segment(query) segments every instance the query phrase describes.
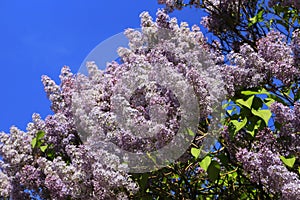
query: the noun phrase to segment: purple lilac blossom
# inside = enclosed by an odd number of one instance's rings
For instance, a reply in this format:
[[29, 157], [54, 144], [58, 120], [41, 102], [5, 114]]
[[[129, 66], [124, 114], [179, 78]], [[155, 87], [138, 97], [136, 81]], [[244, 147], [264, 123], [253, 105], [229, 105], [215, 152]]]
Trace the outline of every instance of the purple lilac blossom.
[[[211, 102], [221, 102], [218, 96], [224, 96], [225, 91], [222, 87], [222, 78], [219, 72], [218, 63], [224, 59], [220, 52], [211, 50], [198, 26], [193, 26], [191, 30], [186, 22], [182, 22], [179, 27], [175, 18], [170, 19], [164, 11], [158, 10], [156, 22], [146, 11], [140, 15], [142, 28], [141, 32], [131, 29], [126, 29], [125, 34], [129, 40], [129, 48], [119, 48], [118, 52], [123, 62], [119, 64], [115, 62], [109, 63], [104, 71], [99, 70], [93, 61], [86, 64], [90, 76], [78, 75], [76, 87], [73, 97], [73, 111], [78, 129], [81, 130], [81, 135], [87, 143], [97, 149], [97, 145], [103, 146], [99, 141], [111, 142], [126, 151], [137, 153], [151, 152], [160, 149], [167, 144], [174, 138], [178, 131], [183, 112], [188, 115], [197, 111], [193, 109], [183, 109], [175, 93], [155, 80], [164, 72], [169, 81], [177, 85], [183, 100], [188, 101], [191, 97], [187, 91], [191, 90], [197, 99], [196, 105], [200, 109], [197, 118], [197, 125], [200, 118], [206, 118], [211, 112]], [[220, 79], [220, 83], [215, 82]], [[192, 108], [192, 103], [188, 106]], [[139, 81], [143, 84], [138, 85]]]
[[[63, 67], [60, 77], [61, 79], [61, 86], [56, 85], [50, 78], [43, 76], [42, 80], [45, 86], [45, 90], [52, 104], [52, 109], [55, 114], [49, 116], [43, 121], [38, 114], [33, 114], [33, 122], [28, 124], [26, 133], [14, 127], [11, 128], [10, 134], [0, 133], [0, 153], [3, 160], [0, 164], [0, 195], [3, 197], [10, 197], [13, 199], [30, 199], [30, 195], [26, 190], [31, 192], [31, 195], [37, 195], [42, 199], [64, 199], [68, 198], [77, 199], [107, 199], [126, 198], [137, 191], [137, 185], [131, 179], [129, 175], [125, 173], [126, 165], [120, 163], [118, 159], [103, 150], [99, 150], [96, 152], [88, 151], [87, 147], [81, 145], [72, 116], [71, 107], [71, 97], [75, 78], [71, 73], [68, 67]], [[42, 140], [54, 154], [51, 158], [47, 154], [40, 149], [32, 146], [32, 141], [36, 134], [41, 131], [45, 131], [45, 135]]]
[[279, 5], [289, 7], [293, 7], [299, 10], [300, 10], [300, 2], [296, 0], [269, 0], [268, 3], [269, 7], [274, 7], [272, 6]]
[[267, 36], [262, 38], [257, 42], [258, 48], [258, 52], [255, 52], [253, 48], [246, 44], [240, 47], [240, 52], [237, 53], [233, 52], [226, 56], [231, 61], [232, 65], [225, 65], [223, 69], [223, 73], [229, 95], [234, 95], [234, 91], [250, 88], [272, 83], [275, 78], [287, 87], [291, 86], [295, 80], [300, 78], [300, 71], [295, 62], [296, 45], [298, 44], [299, 36], [298, 34], [294, 34], [295, 36], [292, 41], [293, 45], [289, 45], [286, 38], [278, 32], [272, 31], [267, 34]]

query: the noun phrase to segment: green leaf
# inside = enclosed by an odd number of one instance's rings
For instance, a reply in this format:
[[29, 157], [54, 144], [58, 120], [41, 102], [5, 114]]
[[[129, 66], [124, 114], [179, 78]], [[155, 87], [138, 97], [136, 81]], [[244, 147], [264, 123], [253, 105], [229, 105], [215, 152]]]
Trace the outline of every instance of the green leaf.
[[243, 107], [240, 109], [240, 114], [238, 119], [243, 119], [247, 117], [252, 116], [251, 110], [249, 108]]
[[235, 120], [231, 120], [231, 122], [235, 127], [235, 132], [233, 133], [236, 133], [242, 129], [247, 123], [247, 118], [245, 118], [241, 121]]
[[263, 21], [263, 17], [262, 16], [264, 12], [263, 8], [262, 10], [259, 11], [257, 15], [249, 19], [250, 23], [248, 24], [248, 28], [249, 27], [259, 22]]
[[32, 148], [35, 148], [37, 143], [37, 138], [33, 138], [31, 142]]
[[218, 179], [220, 171], [220, 164], [216, 161], [212, 161], [209, 166], [207, 170], [208, 176], [210, 180], [214, 182], [215, 181]]
[[253, 100], [255, 96], [254, 95], [250, 97], [245, 101], [242, 99], [240, 99], [236, 100], [236, 103], [240, 105], [244, 106], [250, 109], [251, 109], [251, 108], [253, 101]]
[[243, 94], [247, 96], [252, 95], [263, 94], [267, 94], [268, 96], [269, 92], [268, 91], [263, 88], [264, 89], [262, 89], [258, 91], [242, 91], [241, 94]]
[[202, 149], [194, 148], [195, 147], [191, 148], [191, 154], [196, 158], [198, 158], [200, 154], [201, 150]]
[[228, 176], [229, 180], [235, 180], [238, 174], [236, 173], [238, 172], [232, 172], [234, 173], [229, 173]]
[[211, 161], [211, 157], [210, 156], [206, 156], [200, 163], [200, 167], [204, 170], [207, 171], [209, 164], [210, 166]]
[[[149, 175], [150, 174], [145, 173], [141, 175], [140, 178], [139, 185], [143, 192], [146, 188], [148, 179]], [[165, 177], [164, 180], [166, 181]]]
[[297, 15], [294, 15], [292, 19], [292, 20], [293, 25], [296, 21], [298, 17]]
[[195, 137], [195, 134], [191, 129], [187, 128], [187, 132], [190, 136]]
[[45, 152], [48, 147], [48, 145], [43, 145], [45, 146], [41, 146], [40, 148], [42, 152]]
[[53, 159], [54, 159], [55, 155], [55, 154], [54, 150], [50, 150], [50, 152], [48, 149], [47, 154], [48, 158]]
[[37, 137], [36, 135], [37, 140], [39, 140], [44, 137], [45, 133], [44, 131], [38, 131], [37, 133]]
[[266, 98], [265, 100], [264, 98], [264, 102], [269, 108], [271, 105], [272, 104], [276, 101], [274, 99], [270, 98]]
[[251, 111], [253, 114], [254, 115], [259, 117], [264, 120], [264, 121], [267, 126], [270, 118], [271, 118], [272, 114], [270, 110], [258, 110], [252, 109]]
[[299, 88], [295, 95], [294, 100], [295, 101], [299, 100], [300, 98], [300, 90]]
[[294, 164], [296, 160], [296, 157], [294, 156], [290, 158], [285, 158], [284, 156], [280, 156], [280, 158], [285, 165], [291, 168], [293, 168]]

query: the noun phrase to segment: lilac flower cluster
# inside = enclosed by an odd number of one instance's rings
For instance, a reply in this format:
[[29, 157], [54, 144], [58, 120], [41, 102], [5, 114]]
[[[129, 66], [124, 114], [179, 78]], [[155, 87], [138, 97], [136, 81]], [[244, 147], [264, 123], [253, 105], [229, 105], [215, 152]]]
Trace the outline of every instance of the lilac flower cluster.
[[[183, 22], [178, 26], [176, 18], [171, 19], [164, 11], [158, 10], [155, 23], [147, 12], [141, 13], [141, 20], [142, 32], [131, 29], [126, 30], [125, 34], [129, 40], [129, 49], [121, 47], [118, 51], [123, 63], [119, 64], [115, 62], [108, 64], [104, 72], [97, 69], [95, 63], [91, 62], [87, 65], [89, 76], [78, 75], [76, 89], [73, 95], [73, 110], [77, 125], [77, 129], [81, 130], [81, 137], [87, 139], [88, 145], [95, 146], [98, 141], [110, 141], [124, 150], [139, 153], [157, 150], [169, 143], [178, 131], [182, 117], [180, 113], [184, 112], [188, 114], [196, 112], [192, 107], [193, 103], [190, 104], [191, 110], [182, 110], [180, 103], [174, 92], [161, 83], [165, 82], [163, 79], [175, 83], [170, 85], [177, 85], [183, 100], [191, 99], [189, 91], [192, 87], [192, 93], [198, 98], [196, 103], [200, 110], [197, 119], [206, 117], [211, 113], [209, 101], [218, 100], [217, 96], [221, 96], [223, 91], [221, 84], [215, 84], [216, 80], [222, 80], [221, 76], [217, 79], [219, 69], [217, 64], [224, 57], [219, 54], [210, 50], [199, 27], [193, 26], [191, 31], [187, 23]], [[156, 80], [163, 75], [164, 76], [160, 82]], [[208, 91], [216, 91], [215, 94]]]
[[298, 29], [294, 31], [293, 34], [292, 38], [293, 38], [292, 44], [292, 48], [294, 59], [294, 63], [295, 67], [298, 67], [299, 69], [300, 63], [299, 65], [300, 61], [300, 30]]
[[245, 174], [249, 177], [251, 181], [261, 187], [269, 194], [279, 197], [282, 199], [297, 199], [300, 194], [299, 190], [300, 186], [300, 180], [297, 174], [289, 170], [282, 162], [280, 158], [282, 147], [289, 148], [286, 144], [281, 143], [276, 134], [275, 134], [268, 128], [259, 131], [256, 136], [254, 141], [251, 143], [246, 143], [246, 139], [243, 136], [243, 131], [239, 131], [233, 141], [229, 136], [229, 131], [226, 127], [222, 135], [227, 143], [229, 152], [232, 159], [236, 160], [241, 163]]
[[267, 36], [260, 39], [257, 44], [258, 46], [258, 52], [257, 52], [247, 44], [240, 47], [240, 52], [236, 53], [232, 52], [227, 56], [233, 65], [226, 65], [223, 70], [224, 77], [228, 91], [232, 95], [234, 95], [234, 91], [245, 88], [250, 88], [266, 84], [273, 84], [274, 77], [287, 87], [293, 84], [300, 76], [300, 72], [295, 61], [295, 57], [298, 53], [299, 34], [295, 33], [291, 45], [287, 43], [286, 38], [278, 32], [270, 31]]
[[22, 171], [22, 167], [28, 164], [32, 164], [34, 158], [32, 154], [31, 142], [33, 135], [28, 134], [20, 130], [15, 127], [11, 127], [9, 135], [5, 133], [0, 133], [0, 153], [2, 157], [3, 161], [0, 166], [1, 172], [3, 180], [0, 181], [3, 188], [0, 189], [2, 195], [13, 195], [13, 199], [23, 198], [23, 196], [28, 197], [24, 192], [25, 187], [19, 184], [20, 180], [20, 175], [21, 177], [20, 171]]
[[241, 149], [236, 155], [237, 160], [243, 164], [243, 167], [246, 173], [249, 173], [250, 179], [257, 184], [263, 186], [263, 189], [267, 192], [273, 194], [277, 197], [280, 193], [283, 199], [297, 199], [300, 194], [300, 181], [297, 174], [293, 172], [291, 172], [284, 166], [279, 157], [279, 155], [273, 152], [267, 147], [261, 145], [255, 147], [259, 149], [257, 152], [250, 151], [246, 149]]
[[166, 10], [169, 12], [171, 12], [177, 9], [177, 10], [181, 10], [184, 7], [188, 5], [191, 6], [195, 6], [196, 8], [200, 7], [200, 3], [199, 0], [187, 0], [189, 1], [181, 0], [158, 0], [158, 3], [161, 4], [165, 4], [166, 6]]
[[232, 27], [236, 26], [240, 21], [240, 6], [245, 4], [249, 4], [251, 2], [242, 0], [243, 1], [233, 0], [212, 0], [210, 1], [205, 1], [203, 2], [205, 7], [208, 14], [208, 16], [203, 17], [201, 23], [202, 25], [208, 29], [208, 30], [216, 35], [220, 35], [223, 32], [230, 31]]
[[236, 160], [241, 163], [245, 174], [249, 177], [251, 181], [262, 187], [267, 193], [279, 196], [283, 199], [296, 199], [300, 194], [299, 190], [300, 186], [300, 180], [298, 176], [295, 172], [291, 171], [284, 165], [279, 156], [295, 156], [295, 166], [299, 161], [299, 145], [300, 147], [299, 132], [299, 104], [296, 104], [293, 110], [279, 103], [273, 103], [271, 109], [276, 115], [275, 120], [283, 125], [277, 134], [277, 132], [273, 132], [268, 128], [261, 130], [259, 130], [254, 140], [250, 143], [246, 138], [245, 132], [241, 130], [235, 135], [234, 139], [230, 139], [228, 127], [224, 127], [223, 136], [228, 147], [228, 151], [230, 154], [231, 159]]
[[[0, 181], [1, 179], [0, 186], [0, 196], [4, 197], [9, 196], [11, 190], [11, 186], [9, 178], [7, 175], [8, 174], [3, 173], [2, 169], [0, 172]], [[1, 164], [2, 166], [2, 163]]]
[[[116, 157], [103, 150], [91, 151], [87, 147], [82, 145], [76, 129], [71, 110], [72, 99], [71, 96], [73, 89], [75, 78], [67, 67], [64, 67], [60, 75], [61, 81], [61, 86], [56, 85], [50, 78], [43, 76], [42, 80], [47, 94], [52, 103], [52, 110], [56, 113], [42, 120], [38, 114], [33, 114], [33, 122], [28, 124], [26, 133], [14, 127], [11, 128], [10, 134], [0, 133], [0, 153], [3, 160], [0, 164], [0, 196], [15, 199], [30, 199], [32, 195], [36, 195], [43, 199], [65, 199], [69, 198], [76, 199], [126, 199], [131, 194], [137, 192], [137, 186], [126, 172], [126, 165], [122, 164]], [[42, 131], [46, 134], [39, 140], [45, 149], [33, 145], [32, 140]]]
[[166, 5], [168, 10], [171, 11], [176, 10], [174, 9], [179, 9], [177, 10], [181, 9], [182, 6], [174, 0], [158, 0], [159, 5], [160, 4], [164, 4]]
[[300, 3], [299, 1], [291, 0], [269, 0], [268, 2], [268, 6], [271, 7], [276, 6], [274, 5], [279, 5], [289, 7], [293, 7], [299, 10], [300, 10]]
[[[300, 151], [300, 134], [299, 136], [300, 128], [300, 103], [296, 102], [293, 108], [292, 109], [280, 103], [275, 102], [271, 105], [270, 109], [275, 115], [275, 121], [281, 124], [281, 126], [278, 131], [277, 135], [279, 143], [281, 147], [280, 150], [280, 154], [286, 156], [293, 155], [297, 155]], [[298, 161], [299, 163], [299, 157], [298, 159], [297, 157]]]
[[217, 35], [221, 33], [220, 32], [228, 30], [228, 25], [232, 23], [238, 23], [239, 17], [239, 6], [242, 4], [249, 3], [249, 1], [226, 0], [209, 0], [201, 2], [198, 0], [191, 0], [187, 1], [181, 0], [158, 0], [158, 4], [165, 4], [167, 12], [171, 12], [175, 10], [180, 10], [186, 6], [193, 6], [199, 8], [204, 6], [206, 8], [206, 12], [210, 15], [203, 17], [201, 22], [203, 26], [207, 28], [210, 31]]

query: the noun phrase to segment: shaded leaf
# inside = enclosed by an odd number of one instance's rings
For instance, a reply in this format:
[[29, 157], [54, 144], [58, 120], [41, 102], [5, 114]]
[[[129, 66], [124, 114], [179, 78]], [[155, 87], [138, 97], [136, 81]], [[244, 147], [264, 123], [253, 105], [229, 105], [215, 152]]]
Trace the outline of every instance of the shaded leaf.
[[215, 181], [218, 179], [220, 171], [220, 164], [216, 161], [212, 161], [209, 166], [207, 170], [208, 176], [210, 180], [214, 182]]
[[36, 139], [37, 137], [37, 141], [38, 140], [42, 139], [45, 135], [45, 132], [43, 131], [38, 131], [37, 134]]

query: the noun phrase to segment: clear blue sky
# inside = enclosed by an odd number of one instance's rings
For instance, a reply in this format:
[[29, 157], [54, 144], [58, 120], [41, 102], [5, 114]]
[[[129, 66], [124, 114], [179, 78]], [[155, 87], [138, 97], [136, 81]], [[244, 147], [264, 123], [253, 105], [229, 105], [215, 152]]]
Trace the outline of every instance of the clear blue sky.
[[[8, 132], [10, 127], [14, 125], [25, 131], [27, 123], [31, 121], [31, 117], [33, 113], [40, 113], [44, 119], [50, 113], [50, 103], [46, 97], [41, 81], [41, 75], [46, 74], [59, 83], [58, 77], [62, 66], [69, 65], [73, 72], [77, 72], [82, 62], [89, 52], [102, 41], [115, 34], [124, 31], [127, 27], [138, 28], [140, 23], [139, 14], [146, 9], [154, 17], [157, 9], [162, 6], [158, 5], [156, 0], [118, 0], [114, 1], [106, 0], [23, 0], [0, 0], [0, 62], [1, 66], [0, 81], [0, 90], [1, 94], [0, 103], [0, 131]], [[192, 9], [184, 9], [186, 10], [174, 13], [180, 21], [187, 21], [191, 24], [199, 24], [201, 18], [200, 11]]]

